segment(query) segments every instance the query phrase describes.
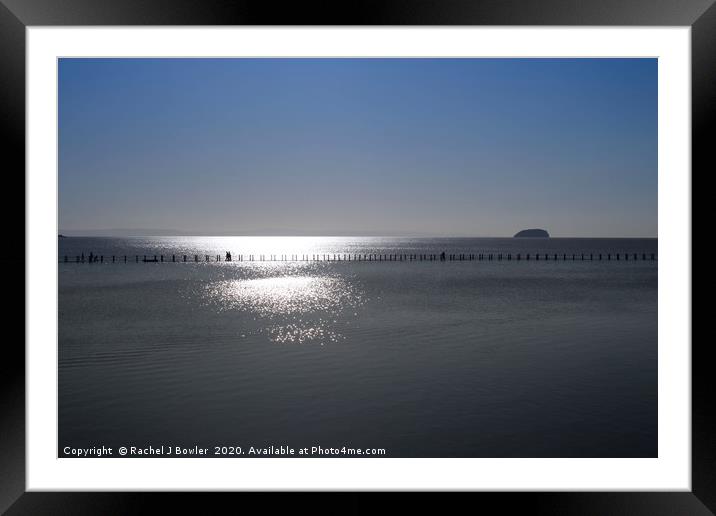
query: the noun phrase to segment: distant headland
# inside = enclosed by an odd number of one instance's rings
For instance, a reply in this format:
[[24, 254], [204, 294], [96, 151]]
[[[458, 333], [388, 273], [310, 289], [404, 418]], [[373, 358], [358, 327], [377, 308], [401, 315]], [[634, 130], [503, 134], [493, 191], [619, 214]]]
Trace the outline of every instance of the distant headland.
[[514, 238], [549, 238], [550, 236], [546, 230], [542, 229], [527, 229], [520, 231], [514, 235]]

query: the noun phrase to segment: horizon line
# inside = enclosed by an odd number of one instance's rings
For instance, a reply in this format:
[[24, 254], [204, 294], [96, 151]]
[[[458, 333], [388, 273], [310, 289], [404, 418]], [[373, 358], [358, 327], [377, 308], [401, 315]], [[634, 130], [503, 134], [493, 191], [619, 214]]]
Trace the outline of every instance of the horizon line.
[[[429, 234], [225, 234], [214, 234], [204, 233], [192, 234], [188, 233], [160, 234], [126, 234], [120, 235], [104, 234], [90, 230], [72, 230], [64, 232], [58, 232], [58, 236], [73, 238], [136, 238], [159, 237], [229, 237], [272, 238], [334, 238], [338, 237], [351, 238], [546, 238], [595, 239], [599, 238], [606, 239], [658, 239], [658, 235], [654, 236], [579, 236], [551, 235], [547, 237], [516, 237], [512, 235], [455, 235], [445, 234], [441, 235]], [[72, 235], [73, 232], [89, 233], [80, 235]]]

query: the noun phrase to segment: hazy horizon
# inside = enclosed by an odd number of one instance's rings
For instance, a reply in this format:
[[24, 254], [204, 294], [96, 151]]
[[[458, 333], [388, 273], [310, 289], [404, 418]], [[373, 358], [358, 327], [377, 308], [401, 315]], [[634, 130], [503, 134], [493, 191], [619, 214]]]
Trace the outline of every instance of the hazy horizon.
[[554, 237], [655, 238], [657, 234], [657, 59], [67, 59], [59, 62], [59, 233], [89, 236], [204, 236], [320, 236], [509, 237], [525, 228], [544, 228]]
[[[416, 238], [443, 238], [447, 239], [462, 238], [513, 238], [515, 235], [501, 235], [425, 234], [415, 233], [411, 234], [392, 232], [379, 233], [355, 232], [349, 232], [338, 234], [310, 232], [289, 234], [285, 232], [275, 231], [258, 231], [253, 233], [245, 232], [226, 233], [196, 232], [184, 232], [176, 230], [128, 229], [117, 228], [100, 230], [82, 229], [61, 231], [57, 233], [66, 237], [104, 237], [111, 238], [134, 237], [264, 237], [345, 237], [368, 238], [373, 237]], [[583, 239], [655, 239], [659, 236], [625, 236], [621, 237], [584, 235], [575, 236], [571, 235], [555, 235], [550, 233], [550, 238]], [[540, 228], [522, 228], [526, 229], [542, 229]]]

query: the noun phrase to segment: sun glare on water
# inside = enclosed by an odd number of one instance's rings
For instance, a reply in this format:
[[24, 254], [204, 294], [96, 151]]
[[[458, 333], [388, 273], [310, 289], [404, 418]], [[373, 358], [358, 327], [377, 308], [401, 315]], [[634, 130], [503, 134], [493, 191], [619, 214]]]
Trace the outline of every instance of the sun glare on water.
[[336, 277], [301, 275], [297, 276], [283, 275], [271, 277], [226, 280], [214, 283], [206, 287], [205, 300], [221, 312], [233, 311], [252, 315], [263, 322], [262, 332], [273, 342], [334, 342], [343, 338], [338, 328], [338, 319], [343, 319], [346, 314], [354, 315], [353, 309], [363, 303], [362, 294], [344, 278]]

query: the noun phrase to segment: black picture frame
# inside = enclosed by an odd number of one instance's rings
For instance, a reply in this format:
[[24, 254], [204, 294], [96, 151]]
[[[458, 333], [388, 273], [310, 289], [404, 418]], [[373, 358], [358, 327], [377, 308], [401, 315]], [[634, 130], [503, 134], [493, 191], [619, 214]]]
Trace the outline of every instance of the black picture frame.
[[[5, 320], [20, 328], [19, 334], [6, 338], [3, 347], [0, 400], [0, 510], [11, 514], [138, 514], [154, 512], [150, 505], [159, 504], [164, 513], [175, 507], [206, 514], [210, 505], [221, 504], [252, 501], [272, 510], [352, 513], [373, 511], [386, 501], [385, 495], [374, 493], [269, 494], [253, 493], [190, 494], [184, 493], [25, 493], [25, 377], [24, 320], [25, 278], [12, 272], [24, 266], [25, 224], [7, 224], [25, 214], [25, 30], [27, 26], [148, 25], [583, 25], [690, 26], [692, 49], [692, 170], [702, 175], [716, 169], [709, 129], [713, 129], [716, 109], [716, 7], [713, 0], [597, 0], [578, 2], [571, 0], [441, 0], [387, 0], [301, 1], [280, 5], [270, 1], [192, 0], [0, 0], [0, 119], [5, 197], [0, 204], [12, 253], [0, 253], [4, 272]], [[424, 509], [446, 512], [456, 503], [483, 510], [499, 508], [500, 513], [585, 514], [706, 515], [716, 513], [716, 424], [713, 414], [715, 383], [709, 366], [706, 340], [692, 341], [692, 492], [537, 493], [470, 493], [447, 497], [418, 494], [409, 500]], [[407, 502], [405, 495], [397, 495], [401, 505]]]

